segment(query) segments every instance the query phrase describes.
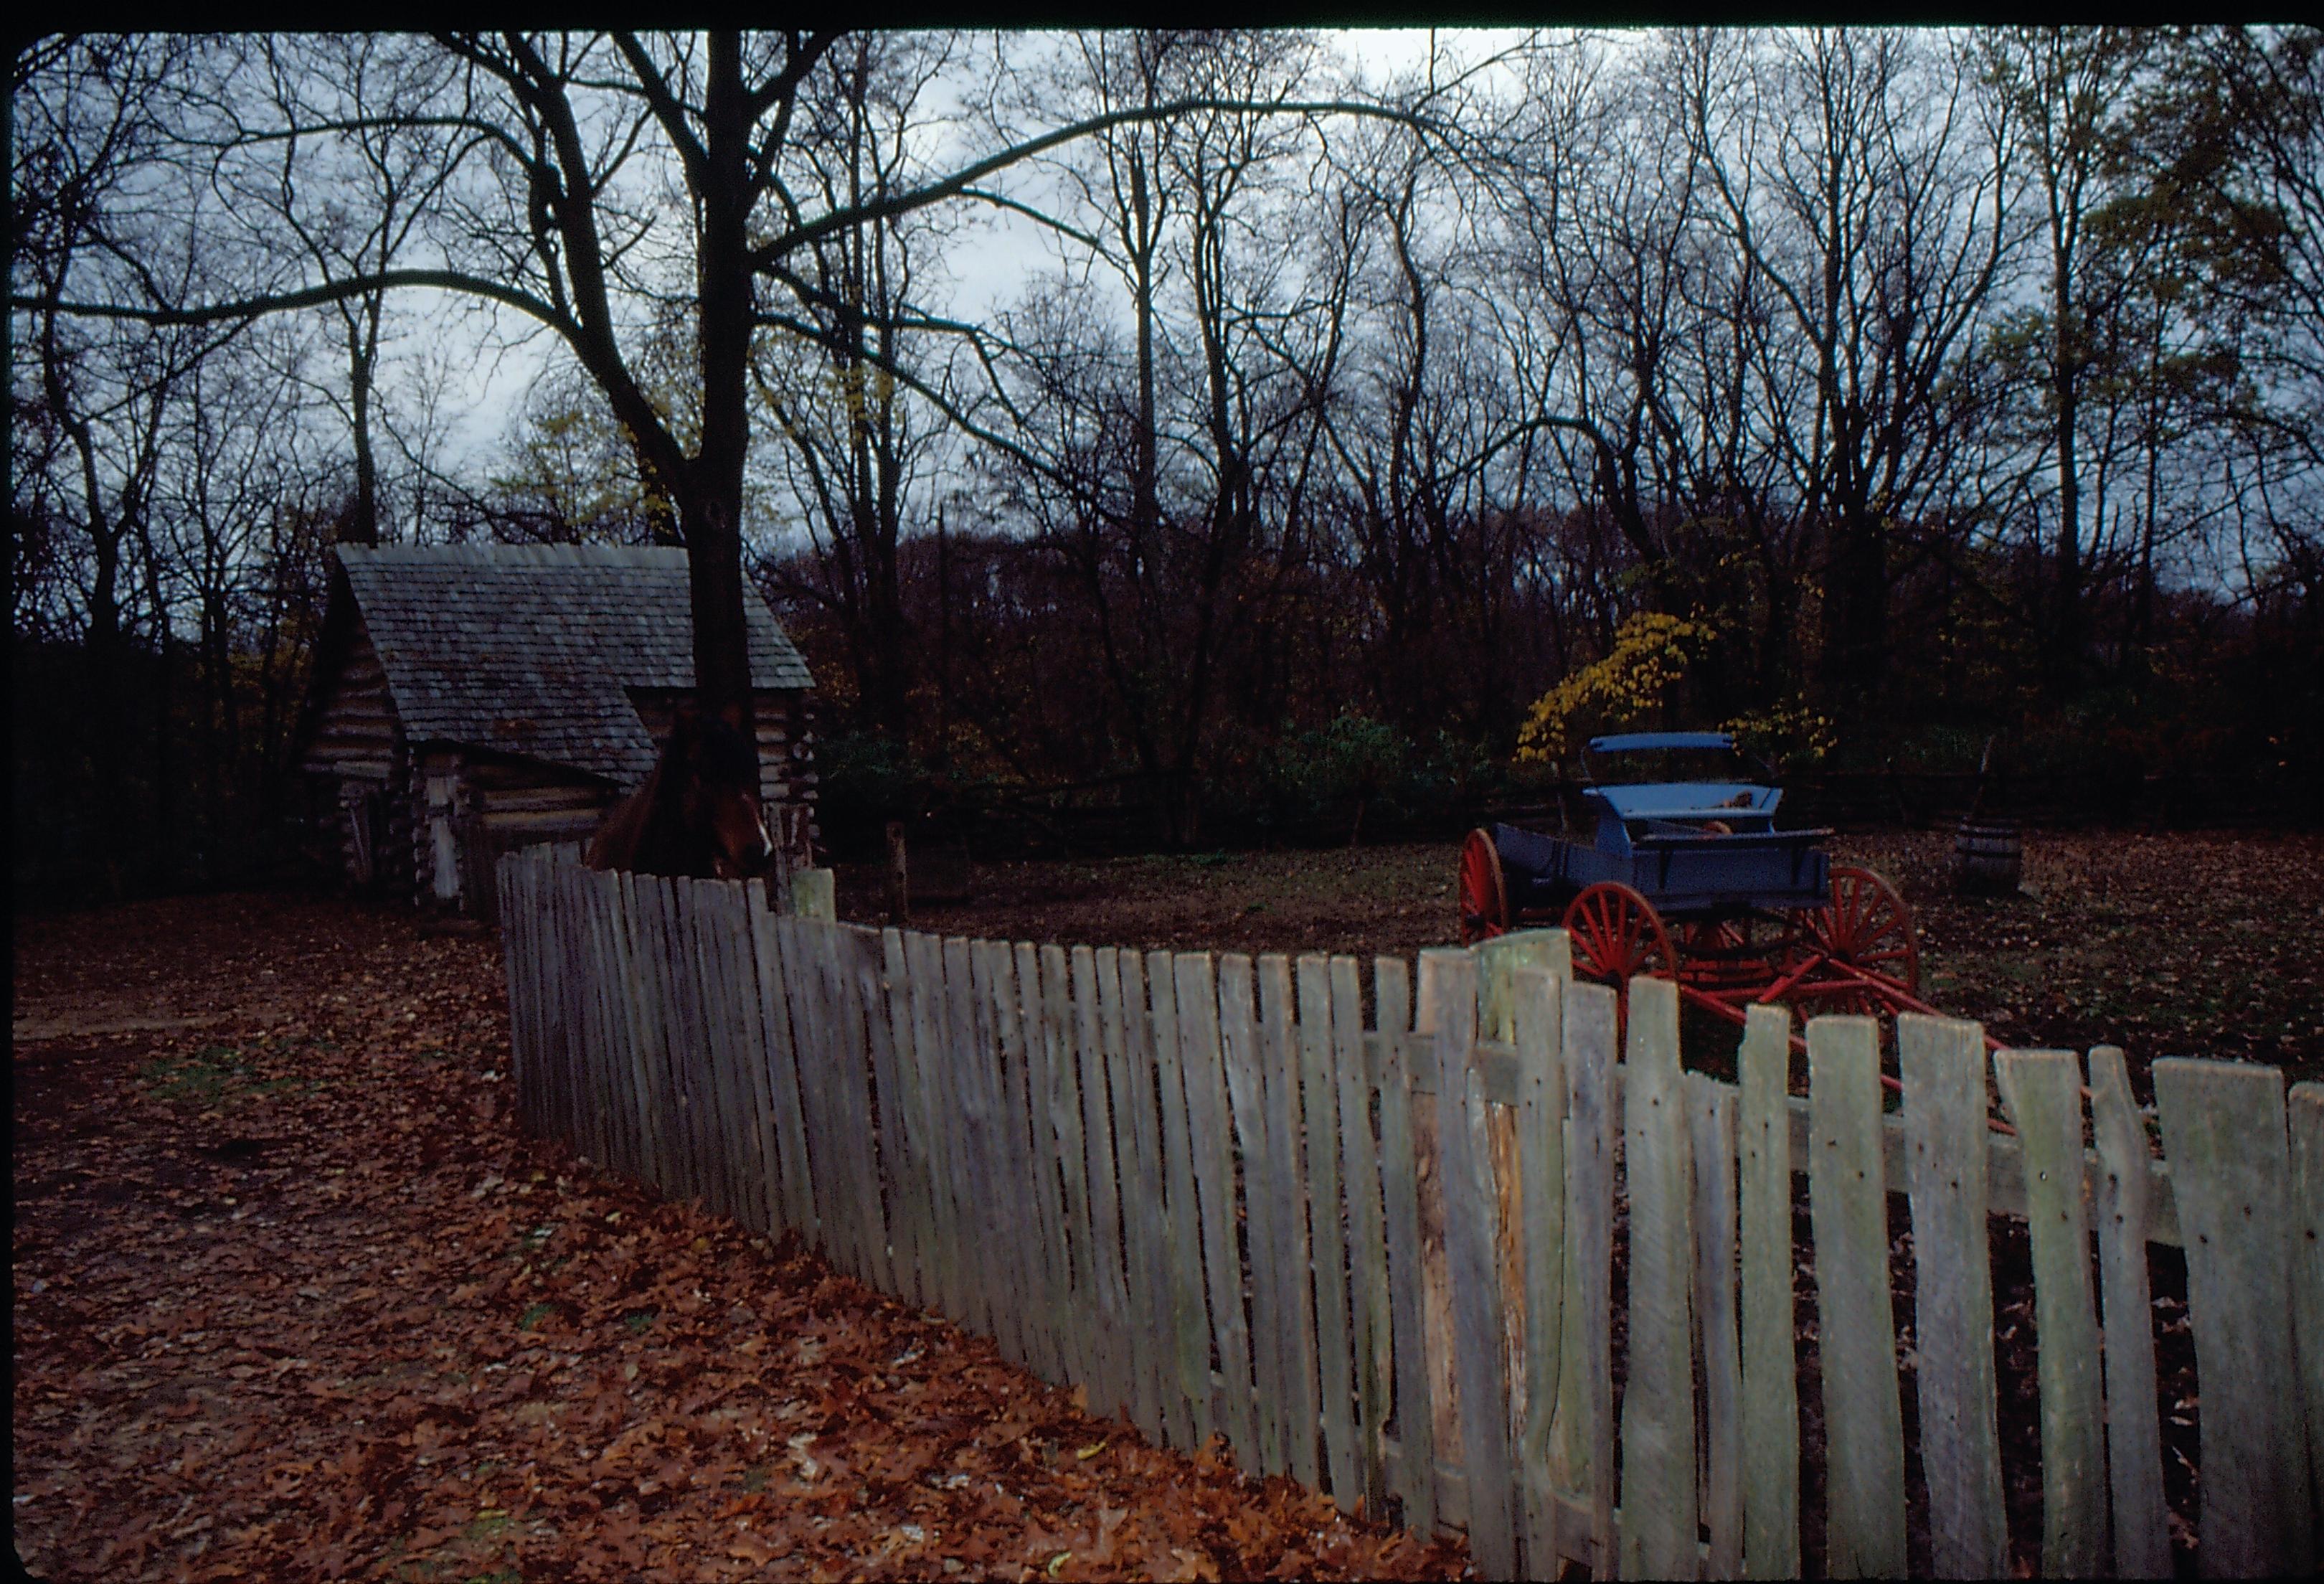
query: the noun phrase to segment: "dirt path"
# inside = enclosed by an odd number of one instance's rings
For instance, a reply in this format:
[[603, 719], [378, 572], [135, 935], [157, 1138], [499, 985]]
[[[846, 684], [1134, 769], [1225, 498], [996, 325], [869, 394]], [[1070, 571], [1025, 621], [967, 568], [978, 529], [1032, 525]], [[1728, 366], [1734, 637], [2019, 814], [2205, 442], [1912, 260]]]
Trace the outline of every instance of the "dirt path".
[[1250, 1483], [1220, 1464], [1157, 1450], [1001, 1361], [988, 1345], [689, 1208], [666, 1206], [517, 1135], [506, 1112], [504, 1014], [491, 942], [419, 936], [406, 920], [339, 904], [266, 896], [165, 902], [17, 924], [14, 1047], [14, 1539], [23, 1561], [49, 1579], [305, 1577], [472, 1579], [743, 1577], [1440, 1577], [1465, 1567], [1465, 1552], [1351, 1523], [1284, 1479]]

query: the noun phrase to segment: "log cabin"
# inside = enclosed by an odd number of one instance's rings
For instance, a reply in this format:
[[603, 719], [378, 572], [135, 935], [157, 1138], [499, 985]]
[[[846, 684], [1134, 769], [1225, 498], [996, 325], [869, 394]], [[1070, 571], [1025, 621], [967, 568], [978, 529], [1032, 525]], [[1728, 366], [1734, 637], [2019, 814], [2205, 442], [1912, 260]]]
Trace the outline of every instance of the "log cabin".
[[[643, 783], [694, 680], [687, 551], [671, 547], [463, 545], [338, 546], [300, 740], [300, 764], [333, 794], [346, 876], [360, 891], [410, 898], [420, 907], [492, 920], [498, 856], [519, 846], [588, 838], [607, 805]], [[815, 841], [812, 679], [805, 662], [759, 597], [746, 588], [745, 603], [761, 793], [770, 833], [795, 848]]]

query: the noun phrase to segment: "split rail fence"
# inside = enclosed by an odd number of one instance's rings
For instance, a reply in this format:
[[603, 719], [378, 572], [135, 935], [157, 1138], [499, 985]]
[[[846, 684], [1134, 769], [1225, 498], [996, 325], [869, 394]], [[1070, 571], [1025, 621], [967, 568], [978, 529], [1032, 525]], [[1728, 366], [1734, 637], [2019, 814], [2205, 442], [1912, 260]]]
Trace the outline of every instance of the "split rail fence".
[[[2161, 1159], [2116, 1051], [1998, 1052], [1991, 1066], [2015, 1136], [1988, 1129], [1986, 1051], [1975, 1023], [1906, 1016], [1897, 1031], [1902, 1097], [1885, 1103], [1875, 1023], [1835, 1015], [1808, 1024], [1805, 1097], [1792, 1096], [1787, 1014], [1753, 1008], [1733, 1085], [1682, 1069], [1672, 987], [1635, 980], [1619, 1053], [1614, 992], [1572, 977], [1561, 931], [1375, 963], [1368, 996], [1356, 959], [1148, 951], [948, 939], [771, 913], [761, 885], [600, 874], [541, 849], [503, 858], [499, 875], [517, 1085], [526, 1123], [604, 1164], [769, 1234], [795, 1233], [859, 1279], [991, 1337], [1007, 1357], [1174, 1447], [1223, 1436], [1245, 1469], [1281, 1473], [1419, 1531], [1465, 1530], [1480, 1576], [1782, 1577], [1800, 1572], [1803, 1524], [1819, 1524], [1831, 1575], [1997, 1576], [2009, 1560], [1998, 1440], [1989, 1214], [2029, 1222], [2038, 1337], [2043, 1574], [2170, 1577], [2147, 1244], [2183, 1246], [2200, 1388], [2200, 1563], [2212, 1576], [2310, 1570], [2324, 1435], [2324, 1088], [2258, 1066], [2176, 1059], [2154, 1064]], [[1794, 1287], [1794, 1177], [1807, 1179], [1827, 1476], [1824, 1512], [1802, 1511]], [[1907, 1202], [1916, 1289], [1909, 1367], [1901, 1366], [1890, 1285], [1890, 1197]], [[1910, 1376], [1931, 1524], [1928, 1555], [1908, 1559], [1902, 1399]], [[1617, 1411], [1615, 1231], [1627, 1217], [1626, 1358]]]

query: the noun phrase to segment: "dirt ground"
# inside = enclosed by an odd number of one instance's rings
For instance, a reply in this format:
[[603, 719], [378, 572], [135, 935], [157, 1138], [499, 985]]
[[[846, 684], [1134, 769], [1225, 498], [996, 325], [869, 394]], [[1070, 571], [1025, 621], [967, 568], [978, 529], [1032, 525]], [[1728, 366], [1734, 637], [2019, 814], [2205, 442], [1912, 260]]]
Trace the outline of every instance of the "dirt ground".
[[[1949, 1012], [1982, 1020], [1994, 1037], [2024, 1048], [2123, 1044], [2138, 1086], [2153, 1057], [2179, 1053], [2263, 1061], [2286, 1068], [2288, 1080], [2324, 1076], [2324, 834], [2027, 832], [2024, 889], [2010, 899], [1960, 899], [1949, 887], [1950, 832], [1857, 834], [1833, 841], [1834, 855], [1886, 875], [1913, 910], [1922, 942], [1924, 997]], [[1454, 844], [978, 865], [970, 902], [915, 906], [914, 925], [947, 933], [1151, 948], [1407, 954], [1455, 940]], [[841, 912], [867, 922], [883, 920], [880, 871], [866, 866], [840, 872]]]
[[13, 1535], [22, 1563], [48, 1579], [365, 1578], [406, 1580], [799, 1578], [1442, 1577], [1463, 1570], [1466, 1552], [1349, 1521], [1285, 1478], [1251, 1483], [1219, 1461], [1157, 1450], [1000, 1360], [990, 1345], [688, 1207], [666, 1205], [518, 1135], [507, 1110], [505, 1014], [495, 947], [486, 939], [420, 936], [407, 917], [340, 903], [252, 895], [161, 902], [16, 923], [13, 1066]]

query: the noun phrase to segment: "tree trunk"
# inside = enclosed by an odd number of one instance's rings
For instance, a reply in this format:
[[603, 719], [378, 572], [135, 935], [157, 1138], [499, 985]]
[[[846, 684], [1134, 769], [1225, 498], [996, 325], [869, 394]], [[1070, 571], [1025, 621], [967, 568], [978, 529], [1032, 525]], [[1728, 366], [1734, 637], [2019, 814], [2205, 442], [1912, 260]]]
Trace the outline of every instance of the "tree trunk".
[[686, 488], [679, 505], [680, 526], [688, 549], [696, 695], [701, 709], [747, 731], [750, 678], [741, 562], [741, 517], [748, 441], [747, 367], [753, 327], [747, 231], [749, 118], [742, 79], [740, 35], [716, 31], [708, 36], [705, 139], [708, 170], [704, 190], [699, 297], [699, 353], [703, 382], [700, 451], [687, 467]]
[[343, 524], [338, 534], [342, 542], [371, 546], [379, 542], [376, 463], [371, 431], [370, 413], [381, 299], [376, 292], [367, 301], [362, 336], [350, 327], [350, 411], [356, 481], [356, 496], [351, 520]]
[[[2078, 376], [2061, 366], [2059, 373], [2055, 436], [2058, 451], [2059, 512], [2050, 637], [2052, 686], [2061, 694], [2070, 690], [2079, 672], [2081, 652], [2082, 583], [2081, 546], [2080, 532], [2080, 486], [2076, 437], [2079, 416]], [[2060, 357], [2067, 356], [2061, 344]]]
[[1867, 507], [1848, 509], [1838, 527], [1832, 568], [1827, 589], [1825, 672], [1829, 690], [1844, 725], [1854, 727], [1875, 718], [1886, 654], [1887, 586], [1885, 535], [1877, 520]]

